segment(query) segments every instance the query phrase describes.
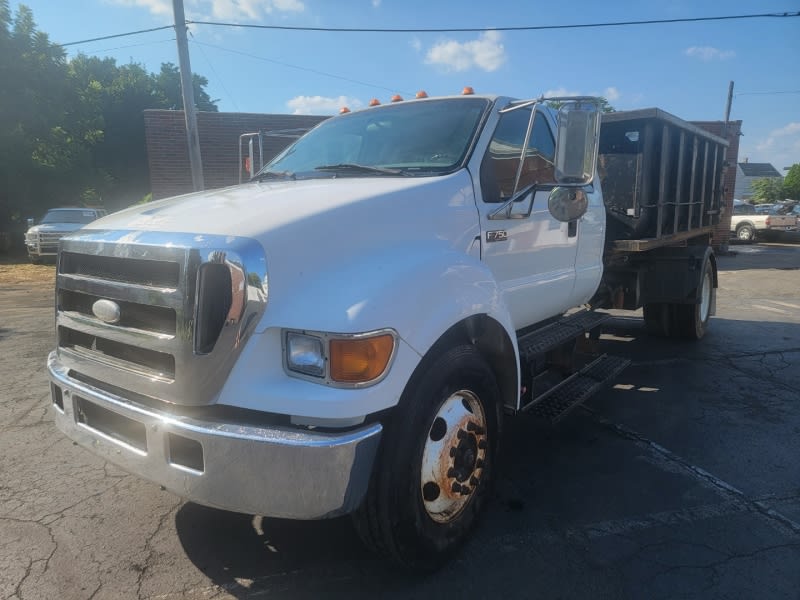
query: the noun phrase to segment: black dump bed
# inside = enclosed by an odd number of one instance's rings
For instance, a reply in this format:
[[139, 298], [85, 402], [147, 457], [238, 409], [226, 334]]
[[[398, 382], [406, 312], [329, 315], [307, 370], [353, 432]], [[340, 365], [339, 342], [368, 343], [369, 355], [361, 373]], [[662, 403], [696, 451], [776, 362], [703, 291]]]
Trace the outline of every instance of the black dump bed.
[[719, 220], [722, 197], [722, 175], [728, 141], [659, 109], [653, 108], [603, 114], [600, 137], [598, 167], [608, 218], [607, 246], [609, 250], [638, 251], [678, 242], [693, 237], [708, 234]]

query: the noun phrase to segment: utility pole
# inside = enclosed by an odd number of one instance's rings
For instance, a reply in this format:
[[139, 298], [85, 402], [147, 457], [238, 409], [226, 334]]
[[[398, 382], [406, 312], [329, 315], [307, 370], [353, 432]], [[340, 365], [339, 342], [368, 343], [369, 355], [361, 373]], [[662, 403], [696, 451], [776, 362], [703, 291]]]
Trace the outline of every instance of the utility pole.
[[730, 81], [725, 111], [725, 123], [727, 124], [729, 121], [732, 103], [734, 85], [734, 81]]
[[174, 22], [177, 43], [183, 103], [187, 136], [188, 150], [194, 191], [204, 191], [204, 182], [195, 107], [192, 76], [189, 57], [186, 22], [183, 4], [183, 0], [173, 0]]

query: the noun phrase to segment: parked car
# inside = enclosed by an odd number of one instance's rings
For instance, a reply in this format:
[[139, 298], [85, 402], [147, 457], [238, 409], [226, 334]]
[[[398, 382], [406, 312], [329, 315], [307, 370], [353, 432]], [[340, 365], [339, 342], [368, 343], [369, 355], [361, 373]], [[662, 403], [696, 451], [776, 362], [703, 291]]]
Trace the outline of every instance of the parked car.
[[758, 212], [758, 207], [750, 204], [734, 204], [730, 227], [731, 231], [739, 241], [749, 243], [755, 242], [757, 238], [766, 238], [770, 236], [776, 236], [778, 232], [793, 231], [797, 229], [797, 217], [793, 215], [787, 215]]
[[59, 240], [64, 236], [107, 214], [107, 210], [94, 208], [66, 207], [53, 209], [48, 211], [38, 225], [34, 225], [33, 219], [28, 219], [29, 228], [25, 235], [25, 242], [29, 258], [33, 263], [38, 264], [46, 257], [56, 258]]

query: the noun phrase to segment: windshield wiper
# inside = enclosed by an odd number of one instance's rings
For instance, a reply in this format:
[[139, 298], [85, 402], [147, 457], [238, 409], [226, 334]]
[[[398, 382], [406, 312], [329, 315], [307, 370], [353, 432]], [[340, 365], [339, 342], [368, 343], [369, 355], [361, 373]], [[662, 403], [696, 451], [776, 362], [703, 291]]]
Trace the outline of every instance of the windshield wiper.
[[261, 181], [269, 179], [288, 179], [295, 180], [296, 178], [295, 173], [288, 171], [264, 171], [256, 174], [250, 181]]
[[370, 174], [393, 175], [400, 175], [404, 173], [402, 170], [382, 167], [363, 165], [352, 163], [339, 163], [341, 164], [324, 165], [315, 167], [315, 170], [324, 171], [329, 171], [347, 173], [363, 173]]

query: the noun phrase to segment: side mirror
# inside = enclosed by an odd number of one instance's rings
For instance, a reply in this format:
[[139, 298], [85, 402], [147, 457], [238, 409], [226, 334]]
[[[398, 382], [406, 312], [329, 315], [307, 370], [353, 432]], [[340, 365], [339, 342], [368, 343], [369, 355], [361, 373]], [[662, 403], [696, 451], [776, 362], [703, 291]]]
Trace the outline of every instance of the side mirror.
[[597, 102], [582, 100], [566, 101], [558, 111], [558, 128], [555, 159], [555, 179], [558, 184], [564, 186], [584, 186], [593, 183], [599, 141], [600, 111]]
[[588, 209], [588, 198], [584, 190], [579, 187], [555, 187], [550, 193], [548, 200], [548, 208], [551, 215], [557, 220], [563, 222], [567, 222], [575, 220], [584, 215]]
[[34, 226], [35, 222], [33, 218], [27, 218], [26, 222], [27, 224], [27, 228], [29, 229]]

